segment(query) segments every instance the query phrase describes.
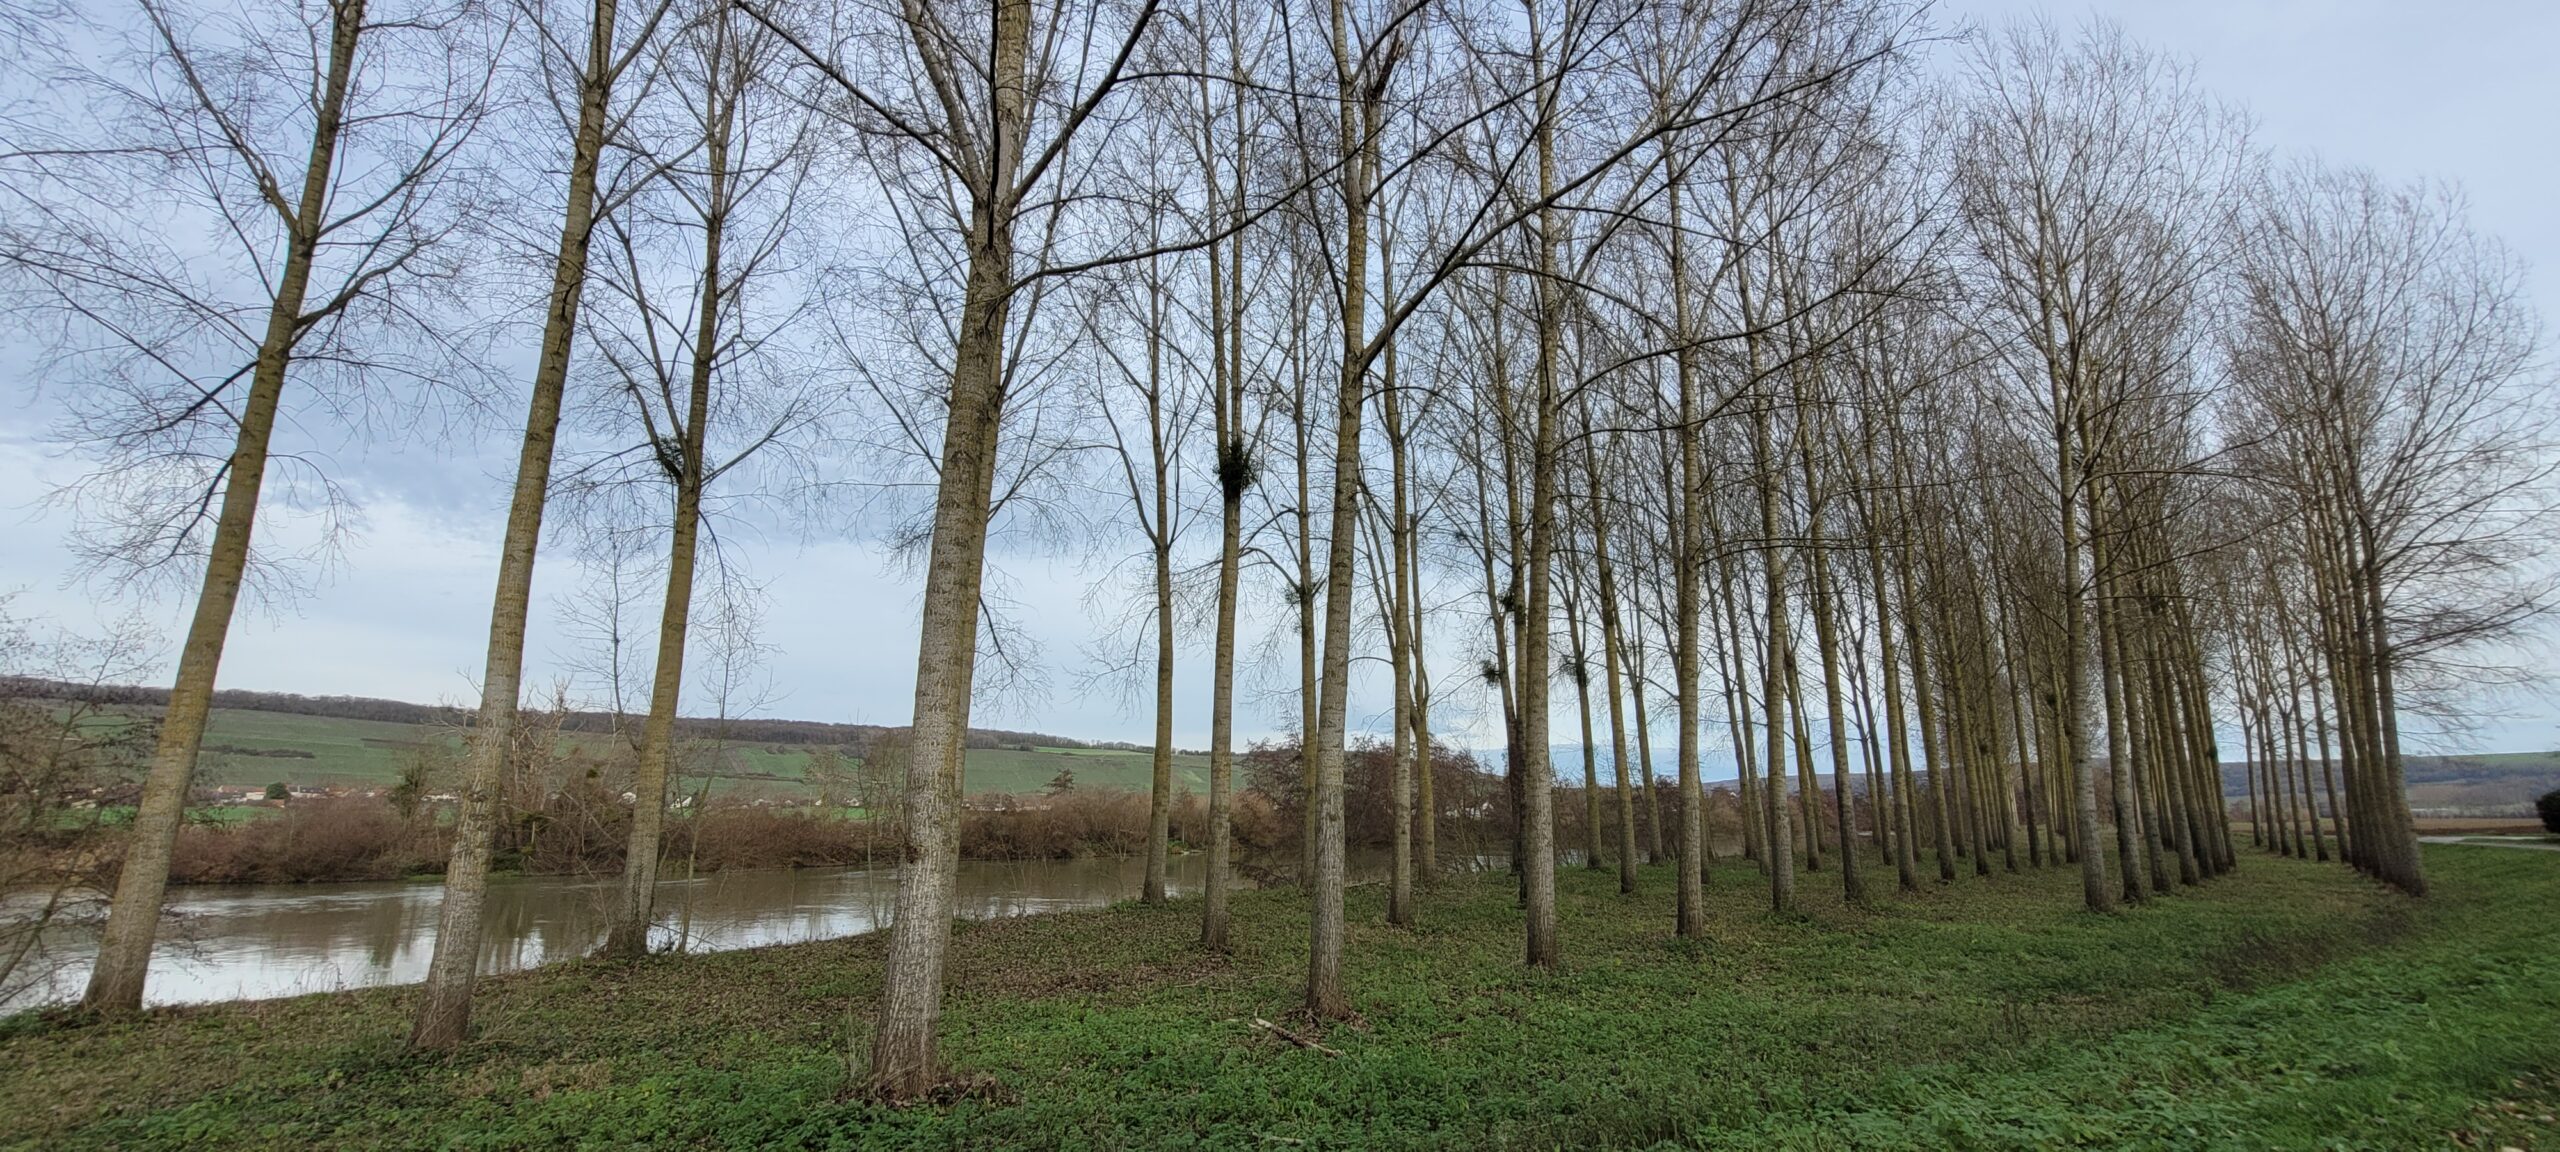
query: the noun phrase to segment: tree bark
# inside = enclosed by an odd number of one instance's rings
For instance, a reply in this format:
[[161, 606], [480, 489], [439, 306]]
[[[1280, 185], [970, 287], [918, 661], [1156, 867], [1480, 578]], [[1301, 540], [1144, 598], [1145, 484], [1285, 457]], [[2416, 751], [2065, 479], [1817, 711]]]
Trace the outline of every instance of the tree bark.
[[92, 1013], [125, 1014], [140, 1010], [176, 838], [211, 708], [220, 661], [245, 576], [256, 512], [287, 371], [303, 328], [303, 308], [326, 214], [366, 10], [364, 0], [335, 0], [331, 6], [330, 41], [303, 178], [286, 233], [286, 250], [252, 372], [250, 391], [240, 409], [235, 444], [224, 466], [222, 496], [196, 604], [142, 790], [82, 1004]]
[[450, 1049], [465, 1039], [479, 950], [481, 918], [498, 801], [518, 719], [526, 621], [563, 397], [594, 226], [598, 168], [606, 134], [607, 107], [615, 74], [614, 47], [618, 0], [595, 0], [591, 10], [589, 46], [580, 81], [580, 105], [570, 162], [564, 217], [497, 576], [479, 711], [469, 739], [434, 949], [409, 1045], [422, 1049]]
[[[971, 194], [966, 242], [967, 269], [955, 346], [923, 600], [910, 754], [902, 800], [901, 863], [884, 982], [871, 1048], [871, 1089], [883, 1097], [906, 1100], [927, 1091], [939, 1078], [937, 1034], [953, 915], [964, 755], [973, 681], [985, 548], [1005, 389], [1003, 362], [1013, 278], [1015, 186], [1028, 114], [1026, 77], [1032, 17], [1030, 0], [995, 0], [989, 58], [987, 154]], [[917, 27], [918, 51], [930, 57], [944, 49]]]
[[699, 522], [708, 464], [704, 459], [713, 372], [719, 354], [722, 248], [728, 205], [730, 116], [719, 111], [721, 60], [715, 56], [710, 84], [711, 115], [705, 141], [706, 205], [698, 323], [691, 358], [686, 421], [680, 432], [668, 568], [649, 712], [635, 776], [633, 821], [627, 843], [618, 917], [605, 946], [606, 955], [628, 960], [640, 957], [647, 950], [668, 787], [676, 755], [675, 739], [694, 579]]

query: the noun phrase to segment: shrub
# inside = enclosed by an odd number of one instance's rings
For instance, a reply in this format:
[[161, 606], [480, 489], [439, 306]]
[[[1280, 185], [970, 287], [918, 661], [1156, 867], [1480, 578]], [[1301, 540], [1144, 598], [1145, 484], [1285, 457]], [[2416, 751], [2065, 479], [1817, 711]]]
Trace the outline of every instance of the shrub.
[[690, 819], [671, 820], [662, 868], [679, 868], [690, 858], [697, 870], [818, 867], [863, 862], [873, 828], [869, 822], [847, 820], [831, 816], [744, 806], [715, 806]]
[[370, 802], [332, 801], [296, 805], [275, 816], [225, 826], [185, 825], [172, 852], [171, 880], [183, 883], [297, 883], [323, 881], [392, 879], [438, 867], [445, 858], [445, 836], [435, 829], [419, 828], [402, 821], [386, 806]]
[[2539, 797], [2536, 804], [2541, 821], [2547, 831], [2560, 835], [2560, 790], [2554, 790]]
[[1028, 802], [1016, 797], [995, 795], [976, 797], [964, 814], [961, 830], [962, 853], [972, 858], [1004, 860], [1033, 859], [1063, 859], [1084, 856], [1133, 854], [1144, 849], [1148, 819], [1148, 798], [1141, 793], [1119, 790], [1093, 790], [1069, 793]]

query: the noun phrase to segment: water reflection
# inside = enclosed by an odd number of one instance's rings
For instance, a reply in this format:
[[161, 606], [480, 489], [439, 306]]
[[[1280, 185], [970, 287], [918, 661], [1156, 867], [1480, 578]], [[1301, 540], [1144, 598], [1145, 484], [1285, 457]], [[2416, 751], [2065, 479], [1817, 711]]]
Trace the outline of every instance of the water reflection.
[[[442, 886], [431, 882], [173, 887], [144, 998], [153, 1005], [253, 999], [423, 980], [431, 955]], [[720, 950], [847, 936], [871, 931], [889, 922], [895, 893], [895, 870], [850, 868], [731, 872], [661, 884], [654, 947]], [[513, 971], [590, 952], [602, 942], [618, 880], [605, 878], [530, 877], [492, 880], [486, 905], [480, 971]], [[1138, 896], [1143, 882], [1143, 860], [1130, 858], [1010, 863], [962, 862], [955, 893], [958, 916], [983, 919], [1101, 906]], [[78, 996], [92, 955], [83, 942], [65, 942], [59, 952], [69, 961], [7, 1007]], [[1168, 885], [1176, 896], [1196, 891], [1205, 876], [1205, 857], [1191, 855], [1172, 859]]]

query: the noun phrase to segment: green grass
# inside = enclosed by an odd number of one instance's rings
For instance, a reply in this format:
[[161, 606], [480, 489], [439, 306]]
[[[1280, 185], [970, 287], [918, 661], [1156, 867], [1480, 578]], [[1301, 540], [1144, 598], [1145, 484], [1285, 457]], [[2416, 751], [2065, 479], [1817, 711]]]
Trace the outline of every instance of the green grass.
[[[299, 785], [387, 788], [396, 782], [407, 757], [424, 741], [439, 741], [457, 747], [455, 733], [435, 726], [236, 709], [213, 710], [197, 779], [204, 784], [261, 786], [278, 781]], [[1062, 767], [1073, 770], [1078, 788], [1146, 791], [1152, 776], [1151, 754], [1141, 750], [1044, 748], [969, 750], [964, 783], [969, 792], [1035, 793], [1044, 790]], [[714, 783], [714, 794], [743, 791], [793, 796], [803, 794], [811, 747], [792, 745], [735, 744], [727, 748]], [[1206, 794], [1206, 756], [1176, 755], [1176, 788]], [[591, 754], [604, 752], [615, 737], [592, 733], [564, 734], [563, 747], [585, 747]]]
[[1426, 897], [1420, 928], [1383, 927], [1377, 888], [1354, 890], [1347, 978], [1362, 1021], [1321, 1030], [1335, 1056], [1291, 1046], [1250, 1025], [1257, 1016], [1292, 1027], [1306, 916], [1289, 890], [1241, 895], [1236, 954], [1214, 959], [1193, 948], [1194, 902], [965, 925], [957, 931], [943, 1054], [993, 1090], [951, 1105], [885, 1108], [843, 1093], [849, 1030], [878, 996], [881, 940], [868, 938], [616, 966], [586, 962], [486, 981], [475, 1042], [451, 1057], [411, 1057], [400, 1049], [414, 990], [374, 990], [154, 1013], [134, 1024], [0, 1026], [0, 1130], [25, 1147], [1054, 1147], [1839, 1148], [2560, 1148], [2560, 859], [2536, 852], [2440, 846], [2427, 855], [2437, 895], [2411, 903], [2329, 867], [2255, 857], [2212, 887], [2105, 918], [2077, 911], [2074, 876], [1997, 877], [1851, 910], [1823, 874], [1807, 877], [1800, 916], [1768, 916], [1752, 873], [1728, 867], [1714, 877], [1710, 938], [1692, 946], [1669, 938], [1666, 870], [1648, 870], [1641, 898], [1620, 899], [1611, 876], [1567, 871], [1561, 901], [1566, 963], [1555, 973], [1524, 971], [1509, 886], [1500, 878], [1454, 880]]
[[[1018, 749], [969, 749], [964, 768], [966, 790], [972, 793], [987, 792], [1029, 793], [1043, 790], [1061, 769], [1072, 771], [1077, 788], [1148, 791], [1152, 777], [1152, 753], [1113, 749], [1034, 748], [1027, 751]], [[1207, 757], [1178, 754], [1173, 758], [1176, 790], [1207, 793]]]
[[[423, 740], [451, 738], [420, 725], [232, 709], [215, 709], [209, 719], [199, 777], [208, 783], [261, 785], [280, 780], [296, 783], [387, 785], [397, 780], [403, 758]], [[274, 757], [217, 750], [225, 747], [263, 751], [286, 749], [311, 753], [310, 757]]]

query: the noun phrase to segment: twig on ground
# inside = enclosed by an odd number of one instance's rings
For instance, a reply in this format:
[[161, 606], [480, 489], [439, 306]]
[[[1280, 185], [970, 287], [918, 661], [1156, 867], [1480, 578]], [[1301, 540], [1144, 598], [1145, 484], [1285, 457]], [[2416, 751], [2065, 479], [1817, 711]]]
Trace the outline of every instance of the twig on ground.
[[1266, 1031], [1302, 1048], [1314, 1050], [1330, 1056], [1342, 1056], [1341, 1052], [1310, 1037], [1300, 1034], [1256, 1016], [1251, 1022], [1253, 1027]]

